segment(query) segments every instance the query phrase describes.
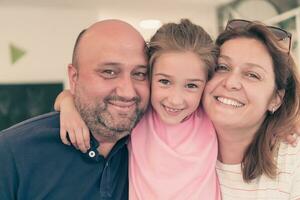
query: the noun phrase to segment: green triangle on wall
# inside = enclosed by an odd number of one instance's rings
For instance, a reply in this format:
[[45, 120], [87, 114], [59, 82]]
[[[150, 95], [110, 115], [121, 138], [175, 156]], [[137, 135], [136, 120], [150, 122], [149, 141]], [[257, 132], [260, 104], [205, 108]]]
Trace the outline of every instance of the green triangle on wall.
[[11, 59], [11, 63], [14, 64], [21, 58], [26, 54], [26, 51], [12, 44], [9, 45], [10, 49]]

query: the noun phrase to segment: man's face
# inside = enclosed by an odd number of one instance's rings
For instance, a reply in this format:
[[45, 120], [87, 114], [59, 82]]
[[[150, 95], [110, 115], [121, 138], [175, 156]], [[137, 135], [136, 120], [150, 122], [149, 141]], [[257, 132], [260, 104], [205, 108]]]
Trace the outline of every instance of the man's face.
[[147, 60], [144, 51], [144, 45], [143, 40], [124, 41], [117, 38], [105, 38], [100, 40], [95, 36], [87, 36], [88, 39], [83, 39], [80, 44], [78, 56], [78, 70], [72, 66], [68, 69], [75, 72], [73, 78], [71, 77], [71, 86], [74, 79], [72, 90], [75, 98], [75, 105], [95, 137], [99, 136], [111, 141], [115, 141], [128, 134], [139, 120], [147, 107], [149, 96], [149, 89], [147, 73]]

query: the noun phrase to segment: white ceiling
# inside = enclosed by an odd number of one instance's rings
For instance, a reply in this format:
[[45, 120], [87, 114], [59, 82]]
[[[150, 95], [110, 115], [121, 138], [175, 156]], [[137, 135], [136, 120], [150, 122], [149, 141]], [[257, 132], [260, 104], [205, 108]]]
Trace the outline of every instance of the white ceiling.
[[157, 19], [164, 23], [177, 20], [180, 18], [189, 18], [194, 22], [202, 25], [210, 34], [215, 35], [217, 32], [214, 8], [220, 5], [231, 2], [233, 0], [0, 0], [0, 7], [11, 7], [15, 8], [20, 7], [19, 9], [23, 10], [25, 6], [31, 9], [35, 7], [38, 9], [42, 8], [58, 10], [62, 9], [73, 10], [84, 10], [90, 13], [97, 13], [95, 19], [116, 18], [124, 20], [136, 27], [144, 36], [147, 39], [151, 37], [156, 29], [142, 29], [138, 26], [140, 21], [146, 19]]
[[88, 9], [100, 9], [104, 7], [108, 6], [112, 7], [113, 4], [116, 8], [129, 7], [132, 5], [140, 7], [143, 9], [151, 9], [147, 5], [162, 7], [166, 7], [172, 5], [185, 5], [185, 6], [189, 5], [194, 6], [196, 5], [201, 6], [205, 6], [209, 5], [211, 6], [215, 6], [230, 2], [231, 0], [0, 0], [0, 5], [17, 6], [19, 5], [22, 6], [26, 5], [31, 6], [40, 6], [63, 7], [73, 8]]

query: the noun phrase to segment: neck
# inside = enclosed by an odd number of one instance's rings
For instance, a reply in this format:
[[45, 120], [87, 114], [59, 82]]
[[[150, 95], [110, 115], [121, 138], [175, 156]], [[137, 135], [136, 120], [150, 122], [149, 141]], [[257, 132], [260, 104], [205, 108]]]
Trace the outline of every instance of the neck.
[[114, 146], [119, 140], [127, 135], [128, 135], [128, 133], [124, 134], [119, 134], [113, 133], [106, 135], [108, 136], [103, 136], [103, 134], [96, 134], [92, 133], [94, 137], [98, 142], [99, 143], [99, 147], [97, 149], [100, 155], [107, 157], [110, 152]]
[[248, 146], [251, 142], [256, 131], [248, 131], [250, 130], [245, 131], [241, 129], [219, 128], [216, 127], [218, 138], [219, 147], [218, 160], [225, 164], [238, 164], [242, 162], [244, 155], [245, 152]]
[[98, 148], [97, 149], [100, 155], [101, 155], [106, 158], [112, 149], [115, 144], [116, 143], [109, 143], [101, 142]]
[[90, 128], [90, 132], [93, 136], [98, 142], [100, 144], [97, 150], [102, 156], [106, 157], [110, 152], [114, 146], [117, 142], [117, 141], [126, 136], [130, 134], [130, 132], [129, 131], [125, 131], [121, 132], [110, 130], [106, 127], [101, 124], [98, 123], [97, 126], [89, 126]]

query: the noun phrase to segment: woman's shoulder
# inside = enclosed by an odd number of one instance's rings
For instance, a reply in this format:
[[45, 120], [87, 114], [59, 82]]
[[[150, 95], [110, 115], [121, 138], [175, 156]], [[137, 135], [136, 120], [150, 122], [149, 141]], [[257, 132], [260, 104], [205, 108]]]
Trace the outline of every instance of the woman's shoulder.
[[294, 173], [296, 169], [300, 168], [300, 142], [298, 138], [298, 142], [296, 146], [293, 146], [284, 142], [281, 142], [279, 148], [279, 150], [277, 156], [277, 165], [279, 172], [280, 173], [285, 174], [289, 174]]
[[300, 160], [300, 156], [299, 158], [300, 152], [300, 140], [299, 140], [300, 138], [297, 139], [297, 144], [296, 146], [292, 146], [292, 145], [285, 142], [281, 141], [279, 145], [278, 157], [294, 157]]

